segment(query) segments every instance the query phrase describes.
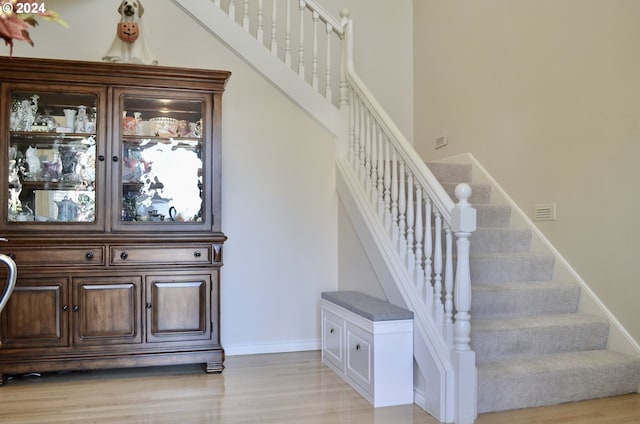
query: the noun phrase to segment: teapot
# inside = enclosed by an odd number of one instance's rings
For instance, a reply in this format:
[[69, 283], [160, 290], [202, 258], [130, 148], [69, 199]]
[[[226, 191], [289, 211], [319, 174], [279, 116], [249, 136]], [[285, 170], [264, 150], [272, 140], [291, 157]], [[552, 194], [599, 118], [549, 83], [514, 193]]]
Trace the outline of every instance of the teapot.
[[151, 205], [150, 210], [155, 210], [159, 214], [167, 216], [170, 215], [170, 208], [169, 204], [172, 199], [162, 198], [156, 193], [151, 199]]
[[58, 215], [57, 219], [60, 221], [73, 221], [77, 219], [78, 205], [72, 200], [66, 196], [60, 201], [54, 201], [57, 205], [58, 209]]

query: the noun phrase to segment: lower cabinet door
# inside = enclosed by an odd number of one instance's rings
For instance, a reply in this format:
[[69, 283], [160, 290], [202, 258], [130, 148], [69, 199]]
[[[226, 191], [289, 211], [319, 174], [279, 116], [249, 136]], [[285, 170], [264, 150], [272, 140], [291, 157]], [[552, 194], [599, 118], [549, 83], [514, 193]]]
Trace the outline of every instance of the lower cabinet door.
[[344, 319], [341, 318], [330, 312], [323, 309], [322, 312], [322, 352], [323, 358], [336, 366], [344, 372], [344, 367], [345, 361], [344, 354], [345, 350], [343, 345], [344, 335]]
[[212, 317], [211, 312], [212, 298], [218, 295], [212, 291], [212, 274], [187, 275], [175, 274], [173, 275], [148, 275], [146, 282], [146, 319], [147, 327], [146, 332], [147, 342], [186, 341], [208, 340], [212, 339]]
[[142, 286], [141, 277], [137, 276], [128, 277], [82, 277], [73, 279], [73, 300], [71, 309], [74, 331], [74, 342], [75, 346], [88, 345], [142, 343], [141, 318], [140, 306], [142, 301]]
[[32, 347], [34, 348], [65, 347], [69, 346], [69, 333], [68, 329], [69, 311], [69, 300], [68, 279], [64, 277], [55, 277], [23, 278], [19, 277], [13, 293], [0, 317], [0, 351], [6, 349]]

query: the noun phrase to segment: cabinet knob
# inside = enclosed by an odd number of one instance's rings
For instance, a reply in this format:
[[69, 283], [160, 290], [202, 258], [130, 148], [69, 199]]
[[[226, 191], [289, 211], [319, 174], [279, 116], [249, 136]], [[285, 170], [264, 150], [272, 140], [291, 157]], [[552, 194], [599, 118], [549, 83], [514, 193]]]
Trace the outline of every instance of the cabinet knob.
[[87, 252], [85, 255], [86, 260], [90, 261], [94, 259], [94, 253], [90, 251], [91, 252]]
[[357, 344], [355, 348], [357, 351], [361, 350], [361, 345], [359, 344]]
[[103, 155], [98, 155], [98, 159], [100, 162], [104, 162], [105, 160], [105, 156]]
[[120, 257], [122, 260], [126, 260], [128, 257], [128, 253], [126, 251], [122, 251], [124, 252], [121, 252]]
[[330, 334], [333, 334], [335, 332], [334, 328], [331, 328], [330, 330]]
[[113, 156], [112, 159], [113, 162], [118, 162], [119, 159], [118, 156]]
[[73, 312], [78, 312], [80, 308], [79, 307], [78, 305], [74, 305], [72, 309], [73, 309]]
[[150, 309], [152, 308], [152, 304], [149, 302], [148, 301], [145, 305], [146, 309]]
[[68, 305], [63, 305], [62, 307], [62, 311], [67, 312], [69, 309]]
[[197, 249], [194, 253], [194, 257], [199, 258], [201, 257], [201, 252], [198, 250]]

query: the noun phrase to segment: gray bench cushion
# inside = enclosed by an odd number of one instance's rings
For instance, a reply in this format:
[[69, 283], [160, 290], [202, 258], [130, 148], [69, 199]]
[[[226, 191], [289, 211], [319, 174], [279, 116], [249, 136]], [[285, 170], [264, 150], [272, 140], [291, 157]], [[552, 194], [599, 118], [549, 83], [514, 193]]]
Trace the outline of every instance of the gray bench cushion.
[[388, 302], [356, 291], [337, 291], [333, 292], [322, 292], [321, 297], [326, 300], [342, 307], [371, 321], [384, 321], [413, 319], [413, 312], [399, 307]]

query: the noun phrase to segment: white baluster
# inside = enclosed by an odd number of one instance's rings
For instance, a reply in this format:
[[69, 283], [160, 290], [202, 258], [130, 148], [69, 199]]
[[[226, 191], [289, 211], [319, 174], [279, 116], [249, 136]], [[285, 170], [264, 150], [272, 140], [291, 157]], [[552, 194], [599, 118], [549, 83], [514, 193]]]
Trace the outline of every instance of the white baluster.
[[359, 179], [363, 168], [360, 165], [362, 157], [362, 153], [360, 149], [360, 97], [354, 97], [352, 101], [353, 103], [353, 146], [355, 155], [354, 158], [354, 165], [353, 169], [356, 173]]
[[318, 91], [318, 84], [319, 86], [318, 77], [318, 26], [319, 16], [318, 12], [314, 10], [312, 14], [313, 28], [313, 34], [312, 57], [312, 86], [315, 91]]
[[371, 149], [370, 124], [371, 116], [369, 111], [363, 108], [365, 115], [362, 123], [363, 127], [362, 132], [364, 139], [365, 154], [364, 173], [363, 180], [365, 191], [370, 197], [371, 191], [371, 171], [372, 167], [371, 160]]
[[392, 160], [390, 154], [390, 144], [386, 134], [382, 133], [384, 148], [385, 151], [384, 156], [384, 195], [383, 199], [384, 203], [384, 224], [387, 234], [391, 234], [392, 230], [391, 200], [391, 187], [392, 179], [391, 170]]
[[407, 254], [406, 261], [407, 268], [409, 275], [413, 275], [415, 264], [414, 246], [415, 238], [414, 232], [415, 214], [413, 197], [414, 193], [414, 181], [413, 174], [409, 171], [407, 174], [407, 182], [406, 186], [407, 198], [407, 204], [406, 219], [407, 223], [406, 240], [406, 248]]
[[433, 254], [434, 258], [434, 316], [438, 326], [442, 327], [444, 315], [442, 297], [442, 270], [443, 266], [442, 255], [443, 255], [442, 248], [442, 217], [439, 211], [435, 208], [434, 213], [435, 217], [434, 230], [434, 250]]
[[359, 179], [362, 174], [363, 162], [362, 151], [361, 128], [360, 119], [361, 121], [361, 102], [358, 96], [353, 99], [354, 107], [354, 145], [355, 157], [354, 170]]
[[384, 179], [385, 165], [387, 161], [385, 157], [384, 148], [384, 144], [379, 125], [375, 124], [375, 138], [376, 138], [379, 151], [378, 154], [378, 164], [377, 175], [378, 179], [377, 186], [377, 193], [378, 197], [377, 202], [377, 212], [380, 219], [384, 224], [384, 213], [385, 209], [384, 204], [384, 194], [385, 190], [384, 183]]
[[379, 160], [378, 155], [378, 140], [376, 132], [376, 122], [372, 116], [370, 120], [369, 132], [369, 136], [371, 140], [371, 187], [370, 198], [371, 202], [374, 207], [374, 210], [377, 210], [378, 200], [378, 164]]
[[326, 43], [326, 59], [325, 82], [325, 97], [330, 101], [332, 101], [331, 72], [332, 61], [331, 60], [331, 36], [333, 29], [332, 25], [326, 22], [326, 34], [327, 38]]
[[228, 10], [228, 14], [235, 22], [236, 18], [236, 15], [235, 0], [231, 0], [229, 1]]
[[415, 255], [414, 280], [418, 291], [422, 293], [424, 289], [424, 271], [422, 262], [424, 254], [424, 247], [422, 243], [424, 234], [423, 217], [424, 209], [423, 211], [422, 189], [420, 185], [416, 183], [415, 198], [416, 211], [415, 214]]
[[299, 3], [300, 18], [299, 23], [299, 35], [298, 58], [298, 74], [301, 78], [305, 79], [304, 48], [304, 11], [306, 6], [306, 2], [304, 0], [300, 0]]
[[291, 0], [287, 0], [286, 7], [286, 12], [285, 35], [285, 49], [284, 60], [286, 65], [290, 68], [292, 63], [291, 56]]
[[392, 154], [391, 160], [392, 162], [391, 171], [392, 169], [391, 184], [391, 220], [392, 230], [391, 237], [395, 247], [397, 245], [399, 237], [398, 216], [398, 165], [396, 159], [396, 151], [392, 148], [391, 152]]
[[249, 12], [249, 0], [244, 0], [243, 3], [243, 16], [242, 20], [243, 24], [243, 29], [248, 32], [249, 32], [250, 27]]
[[454, 307], [453, 300], [453, 285], [454, 281], [453, 272], [452, 234], [451, 229], [447, 226], [445, 229], [445, 238], [446, 252], [444, 260], [445, 260], [445, 270], [444, 274], [445, 282], [445, 301], [444, 305], [445, 333], [446, 338], [449, 345], [453, 347], [453, 311]]
[[264, 38], [263, 17], [263, 0], [258, 0], [258, 6], [257, 27], [256, 38], [263, 46], [264, 42]]
[[457, 252], [457, 262], [454, 299], [456, 311], [455, 318], [455, 336], [454, 334], [455, 348], [458, 351], [467, 351], [471, 349], [470, 344], [470, 325], [471, 287], [469, 261], [470, 242], [469, 238], [476, 228], [476, 211], [471, 206], [468, 201], [472, 193], [470, 186], [466, 184], [459, 184], [455, 190], [455, 195], [459, 200], [452, 212], [452, 226], [457, 238], [456, 242]]
[[343, 107], [348, 101], [347, 63], [351, 60], [350, 54], [353, 50], [353, 41], [352, 26], [349, 19], [349, 12], [346, 8], [341, 10], [340, 14], [342, 27], [344, 31], [344, 38], [341, 44], [341, 56], [342, 58], [340, 66], [340, 80], [339, 84], [340, 96], [340, 106]]
[[399, 186], [398, 205], [399, 213], [398, 217], [399, 235], [397, 247], [398, 247], [401, 258], [406, 264], [406, 208], [407, 210], [406, 197], [405, 172], [405, 161], [400, 157], [399, 164], [399, 168], [398, 172], [399, 178]]
[[277, 28], [277, 0], [273, 0], [272, 6], [271, 23], [271, 37], [270, 50], [276, 57], [278, 54]]
[[367, 111], [363, 103], [362, 99], [359, 99], [359, 109], [358, 107], [359, 115], [358, 123], [359, 145], [359, 163], [358, 174], [360, 182], [364, 186], [366, 179], [366, 144], [365, 123], [366, 115]]
[[425, 301], [428, 307], [432, 310], [434, 301], [434, 289], [432, 280], [433, 266], [433, 253], [432, 220], [432, 202], [425, 191], [424, 193], [425, 201], [425, 277]]
[[349, 103], [349, 138], [348, 157], [349, 163], [354, 171], [356, 170], [356, 162], [355, 129], [355, 113], [356, 105], [355, 94], [353, 90], [349, 90], [351, 99], [352, 99]]

